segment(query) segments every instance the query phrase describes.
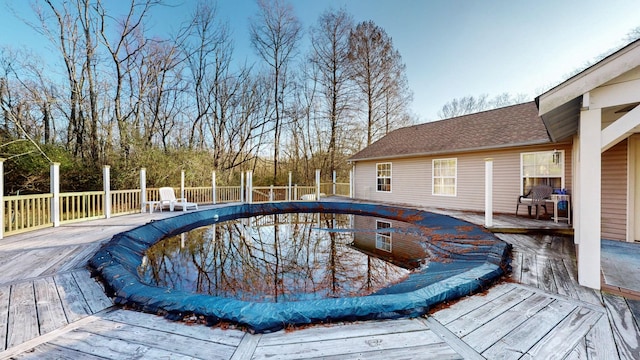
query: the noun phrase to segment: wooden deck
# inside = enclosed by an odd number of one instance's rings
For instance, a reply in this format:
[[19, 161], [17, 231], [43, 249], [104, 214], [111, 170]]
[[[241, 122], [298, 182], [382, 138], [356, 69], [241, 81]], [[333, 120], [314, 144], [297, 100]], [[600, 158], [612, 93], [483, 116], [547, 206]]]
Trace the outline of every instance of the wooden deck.
[[[175, 214], [165, 213], [139, 214], [75, 224], [13, 236], [0, 240], [0, 358], [33, 359], [291, 359], [501, 359], [535, 358], [582, 359], [638, 359], [640, 355], [639, 301], [581, 287], [576, 282], [575, 250], [570, 238], [550, 235], [502, 234], [497, 235], [513, 245], [513, 272], [510, 278], [487, 291], [444, 306], [421, 318], [413, 319], [317, 325], [297, 330], [255, 335], [236, 330], [172, 322], [157, 316], [117, 308], [105, 297], [100, 284], [90, 279], [84, 264], [98, 246], [114, 234], [152, 220]], [[514, 226], [529, 219], [498, 217], [493, 221], [500, 226]]]

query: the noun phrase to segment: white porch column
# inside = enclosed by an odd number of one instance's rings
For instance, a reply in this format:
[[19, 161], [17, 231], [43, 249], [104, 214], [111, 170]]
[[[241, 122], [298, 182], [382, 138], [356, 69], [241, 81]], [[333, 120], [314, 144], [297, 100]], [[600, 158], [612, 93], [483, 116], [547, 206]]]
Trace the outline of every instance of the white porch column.
[[487, 158], [485, 161], [485, 227], [489, 228], [493, 226], [493, 169], [493, 159]]
[[353, 177], [354, 170], [351, 168], [349, 174], [349, 198], [353, 198], [354, 178]]
[[3, 196], [4, 198], [4, 175], [3, 164], [5, 160], [4, 158], [0, 158], [0, 219], [2, 220], [0, 223], [0, 239], [3, 239], [4, 229], [5, 225], [4, 220], [5, 219], [4, 214], [4, 207], [5, 209], [4, 201]]
[[601, 155], [601, 109], [594, 110], [583, 110], [580, 115], [579, 136], [579, 161], [578, 168], [579, 186], [577, 195], [580, 205], [578, 228], [579, 241], [578, 252], [578, 280], [581, 285], [600, 290], [601, 281], [601, 255]]
[[54, 227], [60, 227], [60, 184], [59, 171], [60, 163], [51, 163], [50, 168], [50, 192], [52, 193], [52, 197], [50, 206], [51, 210], [51, 220]]
[[146, 209], [146, 205], [145, 205], [147, 201], [146, 194], [146, 168], [141, 168], [140, 173], [140, 187], [141, 195], [140, 193], [141, 212], [144, 213]]
[[315, 173], [316, 189], [316, 201], [319, 201], [320, 197], [320, 169], [316, 169]]
[[110, 178], [110, 165], [103, 165], [103, 180], [104, 202], [104, 214], [107, 219], [111, 217], [111, 209], [112, 203], [111, 205]]
[[212, 203], [215, 205], [217, 203], [216, 184], [216, 170], [212, 171]]

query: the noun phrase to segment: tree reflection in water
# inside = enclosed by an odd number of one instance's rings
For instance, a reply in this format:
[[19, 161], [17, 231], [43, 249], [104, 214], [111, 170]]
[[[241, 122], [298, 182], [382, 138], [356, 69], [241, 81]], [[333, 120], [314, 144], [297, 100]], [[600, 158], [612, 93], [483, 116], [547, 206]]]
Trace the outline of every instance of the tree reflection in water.
[[[196, 229], [161, 241], [149, 249], [139, 271], [145, 282], [161, 287], [232, 298], [248, 301], [271, 302], [309, 300], [331, 297], [363, 296], [374, 292], [388, 285], [403, 280], [411, 271], [363, 253], [354, 247], [354, 230], [349, 227], [353, 222], [352, 215], [323, 213], [301, 213], [297, 214], [274, 214], [223, 222]], [[363, 232], [375, 233], [374, 229]]]

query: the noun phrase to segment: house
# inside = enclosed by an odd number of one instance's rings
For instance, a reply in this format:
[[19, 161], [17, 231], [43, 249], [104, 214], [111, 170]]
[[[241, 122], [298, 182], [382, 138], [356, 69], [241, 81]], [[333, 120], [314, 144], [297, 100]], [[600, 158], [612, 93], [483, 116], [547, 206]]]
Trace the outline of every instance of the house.
[[493, 159], [493, 178], [492, 195], [494, 212], [515, 213], [516, 198], [537, 183], [549, 184], [555, 189], [566, 189], [571, 195], [576, 243], [578, 247], [578, 274], [580, 285], [600, 289], [600, 243], [602, 238], [623, 241], [640, 240], [640, 221], [635, 210], [640, 213], [640, 174], [640, 122], [640, 43], [639, 39], [536, 98], [533, 102], [398, 129], [349, 158], [353, 168], [354, 198], [454, 209], [484, 211], [485, 202], [485, 159]]
[[494, 161], [493, 207], [496, 212], [515, 213], [517, 197], [537, 184], [548, 184], [557, 189], [572, 189], [572, 146], [571, 139], [555, 142], [551, 140], [534, 101], [498, 109], [402, 128], [394, 131], [367, 147], [350, 158], [354, 171], [354, 197], [363, 199], [464, 210], [484, 211], [485, 202], [485, 159], [490, 158]]

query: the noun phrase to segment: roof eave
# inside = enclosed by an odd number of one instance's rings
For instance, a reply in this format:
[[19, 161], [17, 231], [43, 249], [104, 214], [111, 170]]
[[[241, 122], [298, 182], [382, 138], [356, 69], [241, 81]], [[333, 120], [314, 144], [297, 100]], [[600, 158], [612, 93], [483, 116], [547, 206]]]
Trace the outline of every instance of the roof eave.
[[538, 145], [551, 144], [554, 142], [550, 140], [537, 140], [535, 141], [530, 141], [521, 143], [492, 146], [479, 147], [449, 150], [427, 152], [419, 153], [399, 154], [388, 156], [384, 156], [364, 158], [351, 158], [346, 161], [349, 163], [363, 161], [390, 160], [402, 158], [410, 158], [430, 156], [452, 154], [458, 154], [462, 153], [483, 151], [492, 150], [500, 150], [508, 148], [522, 147]]

